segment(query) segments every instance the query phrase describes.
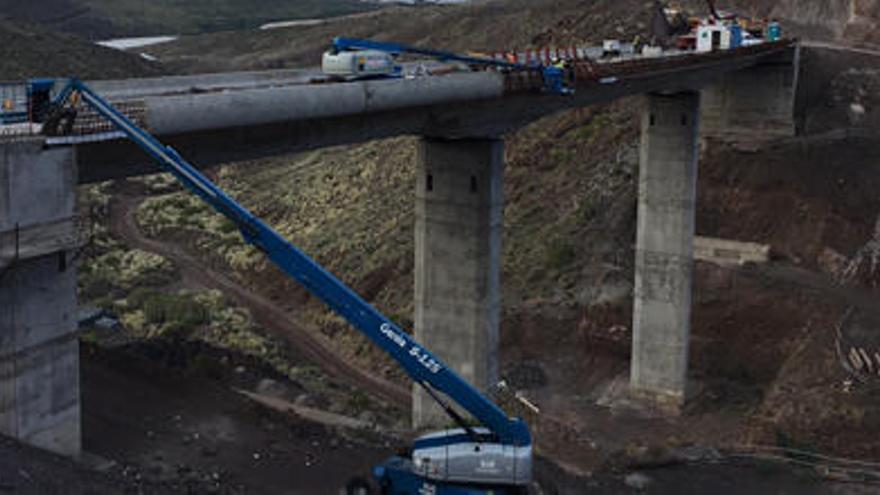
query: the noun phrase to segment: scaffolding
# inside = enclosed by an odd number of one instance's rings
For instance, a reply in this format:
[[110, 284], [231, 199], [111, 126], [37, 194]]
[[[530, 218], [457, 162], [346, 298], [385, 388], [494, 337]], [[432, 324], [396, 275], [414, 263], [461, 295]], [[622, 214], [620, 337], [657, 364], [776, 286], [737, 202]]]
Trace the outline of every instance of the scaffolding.
[[16, 83], [0, 82], [0, 123], [20, 123], [27, 122], [29, 113], [26, 86], [22, 83]]
[[[43, 135], [47, 138], [46, 145], [67, 145], [123, 138], [123, 134], [113, 128], [111, 124], [97, 114], [94, 110], [80, 102], [75, 102], [69, 106], [68, 111], [73, 112], [67, 118], [67, 123], [59, 124], [58, 119], [59, 115], [49, 115], [47, 123], [35, 122], [35, 113], [29, 93], [28, 82], [0, 82], [0, 141], [5, 142], [20, 140]], [[114, 104], [129, 118], [140, 125], [145, 125], [145, 103], [141, 100], [114, 101]]]
[[6, 83], [0, 82], [0, 140], [6, 141], [18, 138], [24, 138], [34, 136], [40, 133], [42, 127], [31, 122], [26, 85], [22, 83]]

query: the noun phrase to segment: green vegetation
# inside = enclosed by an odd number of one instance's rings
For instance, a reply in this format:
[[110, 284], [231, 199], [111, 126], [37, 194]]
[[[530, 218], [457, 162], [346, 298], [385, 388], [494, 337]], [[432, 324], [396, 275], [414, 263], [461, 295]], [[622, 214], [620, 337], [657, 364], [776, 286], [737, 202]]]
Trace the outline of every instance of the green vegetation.
[[[254, 320], [250, 312], [237, 306], [218, 290], [181, 290], [185, 283], [171, 262], [159, 255], [131, 249], [110, 235], [107, 229], [108, 214], [113, 206], [111, 197], [115, 187], [111, 182], [80, 188], [80, 211], [89, 212], [93, 218], [91, 241], [80, 268], [80, 303], [106, 308], [119, 317], [123, 329], [112, 332], [90, 331], [82, 335], [83, 340], [98, 345], [117, 345], [121, 343], [152, 341], [170, 341], [170, 345], [193, 343], [231, 351], [234, 355], [250, 357], [265, 364], [303, 388], [315, 400], [337, 412], [355, 415], [367, 410], [380, 411], [387, 407], [364, 395], [351, 394], [349, 390], [328, 379], [322, 371], [292, 356], [282, 337], [267, 334]], [[155, 194], [155, 203], [146, 205], [142, 210], [153, 220], [162, 219], [153, 231], [160, 234], [184, 231], [200, 233], [205, 243], [193, 246], [201, 250], [220, 246], [246, 249], [235, 230], [229, 231], [230, 223], [204, 209], [196, 208], [197, 203], [181, 192], [171, 192], [179, 189], [167, 175], [154, 175], [130, 181]], [[198, 353], [189, 364], [193, 371], [222, 380], [231, 372], [228, 363], [219, 361], [209, 353]], [[160, 205], [169, 210], [162, 213]]]
[[176, 277], [176, 271], [170, 261], [158, 255], [135, 249], [131, 250], [113, 249], [102, 254], [91, 257], [83, 264], [79, 272], [82, 295], [87, 298], [92, 298], [104, 296], [121, 295], [137, 287], [152, 287], [159, 286], [172, 282]]
[[574, 248], [566, 239], [558, 238], [550, 241], [547, 247], [545, 262], [545, 266], [551, 270], [560, 271], [564, 269], [576, 259], [576, 253]]
[[207, 308], [198, 302], [193, 295], [188, 293], [168, 294], [155, 291], [144, 292], [134, 291], [127, 300], [133, 308], [142, 309], [146, 323], [156, 325], [167, 325], [171, 327], [162, 333], [180, 334], [187, 335], [198, 326], [210, 322], [210, 317]]
[[544, 119], [518, 132], [508, 140], [507, 153], [505, 226], [503, 267], [504, 299], [510, 303], [531, 299], [561, 298], [575, 300], [597, 283], [597, 277], [583, 275], [584, 270], [593, 270], [611, 250], [621, 245], [628, 246], [635, 223], [635, 188], [633, 177], [637, 164], [637, 153], [620, 151], [629, 149], [636, 138], [632, 110], [623, 102], [609, 107], [566, 113]]
[[199, 248], [217, 255], [232, 267], [242, 270], [254, 269], [263, 259], [258, 251], [244, 243], [234, 223], [214, 211], [199, 198], [188, 192], [181, 191], [151, 198], [145, 201], [137, 213], [137, 219], [142, 229], [149, 235], [157, 236], [169, 231], [184, 231], [196, 234], [196, 244]]
[[576, 128], [571, 131], [574, 138], [581, 142], [592, 143], [597, 137], [601, 136], [601, 130], [612, 123], [610, 117], [605, 114], [599, 114], [584, 125]]
[[168, 193], [182, 191], [184, 187], [169, 173], [159, 173], [155, 174], [128, 178], [128, 181], [141, 185], [146, 189], [148, 193], [155, 195], [166, 194]]
[[263, 335], [248, 311], [231, 304], [221, 292], [215, 290], [205, 291], [166, 291], [154, 289], [136, 289], [124, 300], [118, 302], [115, 308], [127, 331], [142, 338], [160, 338], [197, 340], [219, 348], [233, 350], [242, 354], [256, 357], [269, 364], [281, 374], [293, 377], [301, 372], [297, 367], [291, 365], [283, 345], [275, 338]]
[[110, 207], [110, 182], [80, 188], [78, 198], [80, 211], [86, 213], [89, 219], [89, 226], [85, 229], [88, 236], [86, 251], [88, 255], [84, 257], [78, 271], [79, 295], [81, 301], [111, 310], [117, 299], [123, 298], [135, 288], [152, 288], [164, 286], [178, 279], [177, 270], [170, 261], [159, 255], [136, 249], [130, 249], [110, 235], [106, 222], [106, 215]]
[[[583, 112], [571, 112], [548, 118], [515, 134], [508, 140], [503, 273], [506, 306], [511, 307], [528, 299], [576, 299], [601, 280], [581, 274], [596, 257], [620, 243], [629, 245], [635, 218], [634, 174], [638, 154], [619, 150], [630, 149], [635, 137], [634, 119], [623, 105]], [[222, 168], [216, 176], [220, 186], [350, 285], [408, 330], [412, 328], [413, 300], [413, 243], [415, 168], [417, 139], [397, 138], [350, 147], [340, 147]], [[291, 286], [284, 276], [268, 267], [262, 254], [245, 245], [236, 229], [189, 194], [164, 192], [142, 204], [136, 218], [147, 234], [177, 239], [181, 233], [206, 259], [221, 260], [244, 282], [268, 294], [283, 294], [275, 288]], [[298, 317], [320, 331], [347, 358], [362, 362], [388, 377], [399, 373], [357, 332], [315, 300], [296, 308]], [[587, 144], [576, 130], [588, 128], [595, 140]], [[552, 158], [551, 146], [565, 151]]]
[[[304, 154], [292, 159], [273, 159], [240, 167], [224, 167], [219, 174], [218, 181], [223, 188], [297, 245], [355, 285], [374, 277], [386, 278], [384, 272], [403, 273], [411, 266], [411, 260], [399, 258], [401, 254], [412, 250], [412, 204], [410, 191], [414, 188], [414, 170], [410, 165], [415, 158], [414, 140], [402, 138], [354, 148], [332, 148]], [[137, 214], [139, 225], [148, 235], [157, 236], [176, 231], [195, 234], [197, 248], [215, 259], [220, 259], [238, 272], [261, 271], [267, 264], [262, 254], [245, 244], [234, 225], [212, 211], [191, 194], [182, 192], [153, 197], [143, 203]], [[396, 314], [411, 314], [409, 290], [382, 284], [374, 300]]]

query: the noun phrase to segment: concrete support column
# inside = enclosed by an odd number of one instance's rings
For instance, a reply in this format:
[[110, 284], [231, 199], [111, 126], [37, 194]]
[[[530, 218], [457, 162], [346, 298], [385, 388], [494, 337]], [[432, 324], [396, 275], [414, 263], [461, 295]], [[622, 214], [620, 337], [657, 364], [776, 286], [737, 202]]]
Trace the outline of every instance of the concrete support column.
[[690, 324], [697, 165], [700, 94], [695, 93], [681, 93], [669, 95], [649, 95], [641, 124], [641, 141], [633, 335], [631, 370], [631, 390], [634, 395], [647, 400], [664, 409], [678, 409], [685, 401]]
[[30, 141], [0, 144], [0, 432], [33, 445], [66, 455], [77, 456], [81, 451], [79, 365], [79, 349], [76, 331], [76, 273], [68, 252], [76, 246], [75, 195], [76, 173], [73, 149], [43, 150], [41, 140]]
[[[500, 306], [500, 270], [503, 200], [504, 142], [499, 139], [473, 139], [451, 140], [422, 138], [417, 171], [415, 245], [415, 337], [437, 354], [473, 385], [483, 390], [497, 383]], [[420, 387], [414, 386], [413, 425], [417, 428], [446, 426], [450, 420]]]
[[797, 90], [799, 51], [795, 49], [778, 60], [726, 74], [720, 82], [706, 88], [702, 92], [701, 137], [705, 140], [716, 140], [746, 147], [753, 147], [770, 140], [796, 136], [795, 103]]

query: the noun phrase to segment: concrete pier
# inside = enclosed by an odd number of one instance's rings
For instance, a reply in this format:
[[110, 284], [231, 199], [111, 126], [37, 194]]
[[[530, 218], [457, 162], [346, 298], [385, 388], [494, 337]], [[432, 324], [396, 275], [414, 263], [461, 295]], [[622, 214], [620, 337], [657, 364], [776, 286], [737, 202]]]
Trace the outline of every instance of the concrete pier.
[[722, 141], [749, 148], [774, 139], [792, 137], [796, 135], [795, 107], [799, 68], [799, 49], [793, 49], [789, 54], [743, 70], [727, 73], [720, 82], [706, 88], [702, 91], [701, 112], [701, 138], [705, 141]]
[[633, 321], [633, 342], [630, 385], [632, 394], [662, 409], [677, 410], [685, 401], [690, 326], [693, 259], [700, 95], [696, 93], [678, 93], [669, 95], [654, 94], [647, 96], [647, 103], [642, 117], [634, 310]]
[[[450, 140], [424, 138], [421, 142], [417, 172], [415, 246], [415, 337], [443, 359], [473, 385], [484, 391], [497, 382], [500, 305], [500, 270], [503, 200], [504, 143], [499, 139], [472, 139]], [[414, 386], [413, 423], [415, 428], [446, 426], [451, 421], [420, 387]]]
[[0, 143], [0, 432], [33, 445], [66, 455], [77, 456], [81, 451], [80, 426], [79, 350], [76, 332], [76, 271], [70, 259], [71, 250], [77, 246], [75, 207], [76, 168], [73, 149], [44, 150], [40, 138], [10, 143]]

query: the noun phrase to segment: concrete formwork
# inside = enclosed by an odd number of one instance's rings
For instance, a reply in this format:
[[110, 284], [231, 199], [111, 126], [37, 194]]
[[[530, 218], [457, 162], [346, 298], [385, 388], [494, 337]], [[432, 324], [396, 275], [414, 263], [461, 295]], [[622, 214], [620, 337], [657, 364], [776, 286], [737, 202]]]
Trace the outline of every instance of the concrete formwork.
[[[424, 138], [421, 143], [417, 174], [415, 244], [415, 337], [438, 355], [472, 384], [484, 391], [497, 382], [500, 305], [500, 265], [502, 232], [504, 147], [501, 139], [448, 140]], [[444, 426], [450, 420], [420, 387], [414, 386], [413, 423], [415, 428]]]
[[799, 50], [795, 49], [787, 59], [773, 61], [725, 74], [721, 81], [702, 90], [701, 138], [722, 141], [747, 146], [751, 146], [774, 139], [792, 137], [796, 135], [795, 106], [797, 93]]
[[[76, 246], [76, 223], [74, 218], [76, 175], [73, 149], [43, 150], [40, 139], [0, 145], [0, 287], [0, 432], [39, 447], [68, 455], [79, 455], [81, 446], [80, 438], [79, 349], [76, 334], [76, 271], [68, 257], [68, 251]], [[40, 235], [45, 230], [53, 235]]]
[[700, 96], [696, 93], [680, 93], [669, 95], [649, 95], [641, 124], [641, 142], [633, 336], [631, 371], [631, 390], [635, 396], [648, 399], [661, 407], [679, 408], [685, 400], [690, 324], [698, 142]]

